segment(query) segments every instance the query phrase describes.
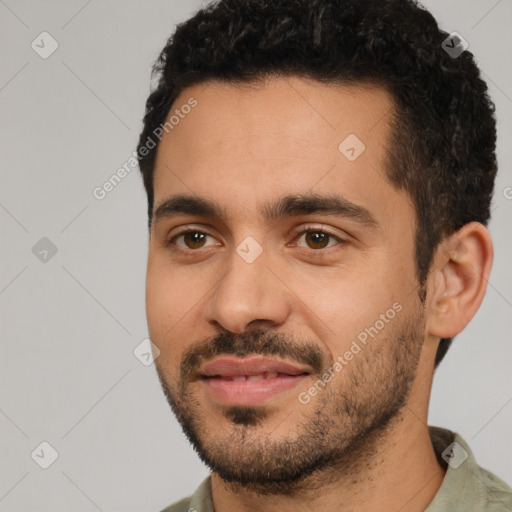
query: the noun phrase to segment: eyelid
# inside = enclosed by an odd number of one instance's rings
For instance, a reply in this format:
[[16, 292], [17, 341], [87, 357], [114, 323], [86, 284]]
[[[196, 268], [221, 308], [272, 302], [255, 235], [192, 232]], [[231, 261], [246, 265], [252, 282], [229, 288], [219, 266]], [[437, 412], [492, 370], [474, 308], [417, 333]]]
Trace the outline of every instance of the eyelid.
[[337, 238], [340, 238], [341, 235], [337, 235], [328, 229], [324, 229], [325, 224], [303, 224], [298, 227], [294, 228], [291, 233], [294, 235], [300, 234], [306, 231], [312, 231], [325, 233]]
[[[181, 226], [180, 230], [177, 232], [167, 236], [164, 242], [165, 247], [169, 247], [171, 245], [175, 244], [175, 240], [179, 237], [185, 234], [192, 232], [198, 232], [206, 235], [212, 238], [216, 238], [212, 234], [207, 231], [203, 226], [199, 226], [190, 224], [191, 225], [187, 225]], [[194, 250], [188, 249], [181, 249], [184, 250], [192, 251]]]

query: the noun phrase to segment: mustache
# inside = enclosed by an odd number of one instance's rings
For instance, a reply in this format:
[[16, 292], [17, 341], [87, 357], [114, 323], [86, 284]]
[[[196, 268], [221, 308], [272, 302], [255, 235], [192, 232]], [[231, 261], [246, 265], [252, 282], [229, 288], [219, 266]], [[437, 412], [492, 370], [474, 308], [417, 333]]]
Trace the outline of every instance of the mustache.
[[180, 370], [182, 382], [199, 378], [198, 370], [201, 365], [221, 355], [232, 355], [242, 358], [250, 355], [273, 356], [290, 359], [294, 361], [311, 367], [314, 373], [319, 373], [328, 366], [325, 355], [317, 345], [308, 341], [299, 343], [291, 339], [283, 333], [277, 333], [267, 330], [259, 329], [235, 335], [228, 332], [219, 334], [212, 338], [199, 343], [190, 348], [183, 356]]

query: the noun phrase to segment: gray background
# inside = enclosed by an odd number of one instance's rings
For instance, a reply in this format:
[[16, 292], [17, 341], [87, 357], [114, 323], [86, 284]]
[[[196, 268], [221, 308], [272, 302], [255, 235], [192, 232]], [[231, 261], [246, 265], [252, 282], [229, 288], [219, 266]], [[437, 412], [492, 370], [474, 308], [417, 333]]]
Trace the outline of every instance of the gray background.
[[[185, 440], [161, 392], [153, 364], [145, 367], [132, 352], [147, 336], [144, 300], [147, 245], [145, 194], [136, 168], [101, 201], [91, 193], [128, 160], [136, 146], [150, 81], [149, 70], [176, 23], [191, 15], [202, 2], [189, 0], [148, 1], [94, 0], [53, 1], [0, 0], [0, 140], [2, 183], [0, 190], [1, 259], [0, 272], [1, 342], [0, 378], [0, 511], [156, 511], [192, 491], [208, 473]], [[500, 169], [495, 192], [491, 230], [497, 252], [485, 302], [468, 328], [459, 336], [435, 376], [428, 423], [456, 430], [468, 441], [480, 463], [512, 485], [512, 461], [510, 441], [512, 410], [510, 319], [512, 315], [512, 251], [510, 220], [512, 213], [511, 187], [512, 77], [510, 65], [512, 0], [429, 0], [424, 2], [448, 32], [457, 31], [468, 41], [488, 81], [497, 108]], [[59, 457], [46, 471], [38, 466], [30, 454], [45, 440], [57, 450]], [[42, 59], [30, 46], [42, 31], [48, 31], [60, 46], [48, 59]], [[31, 249], [45, 236], [57, 247], [57, 253], [42, 263]]]

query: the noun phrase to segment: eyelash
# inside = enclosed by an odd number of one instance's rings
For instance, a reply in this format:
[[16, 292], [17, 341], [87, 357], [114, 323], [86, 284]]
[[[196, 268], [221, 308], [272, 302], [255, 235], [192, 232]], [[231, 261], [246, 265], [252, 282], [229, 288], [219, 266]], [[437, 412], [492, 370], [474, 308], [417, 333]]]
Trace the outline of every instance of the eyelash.
[[[310, 233], [314, 233], [316, 234], [321, 233], [328, 236], [329, 238], [337, 241], [338, 243], [333, 246], [316, 249], [308, 249], [314, 252], [322, 252], [335, 246], [343, 244], [347, 242], [336, 235], [326, 231], [321, 228], [313, 227], [307, 227], [304, 229], [294, 234], [294, 241], [298, 237]], [[203, 247], [196, 249], [184, 249], [177, 246], [175, 241], [180, 237], [189, 233], [199, 233], [214, 238], [212, 235], [199, 229], [190, 229], [190, 228], [173, 235], [170, 239], [166, 241], [165, 246], [174, 250], [184, 252], [196, 252], [203, 248]]]

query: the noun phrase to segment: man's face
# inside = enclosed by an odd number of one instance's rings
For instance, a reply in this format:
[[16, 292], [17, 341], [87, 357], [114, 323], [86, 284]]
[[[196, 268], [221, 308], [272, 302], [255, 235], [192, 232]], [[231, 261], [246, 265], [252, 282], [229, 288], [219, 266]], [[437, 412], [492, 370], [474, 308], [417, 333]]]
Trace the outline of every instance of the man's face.
[[[163, 202], [185, 194], [217, 204], [220, 217], [184, 207], [185, 201], [167, 207], [153, 222], [148, 261], [146, 304], [150, 336], [161, 352], [156, 361], [159, 378], [175, 414], [203, 460], [224, 479], [254, 485], [296, 483], [320, 467], [354, 464], [354, 454], [398, 417], [415, 377], [425, 330], [423, 307], [419, 300], [414, 255], [415, 214], [411, 202], [385, 179], [384, 166], [392, 101], [383, 89], [367, 86], [329, 86], [297, 78], [274, 78], [263, 87], [251, 88], [212, 82], [187, 88], [174, 103], [171, 115], [193, 96], [197, 102], [161, 140], [154, 177], [155, 212]], [[338, 212], [322, 211], [297, 199], [308, 196], [339, 199]], [[282, 208], [271, 208], [282, 200]]]

